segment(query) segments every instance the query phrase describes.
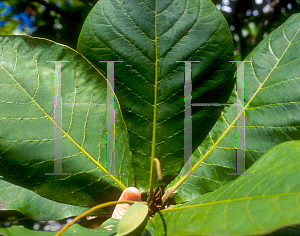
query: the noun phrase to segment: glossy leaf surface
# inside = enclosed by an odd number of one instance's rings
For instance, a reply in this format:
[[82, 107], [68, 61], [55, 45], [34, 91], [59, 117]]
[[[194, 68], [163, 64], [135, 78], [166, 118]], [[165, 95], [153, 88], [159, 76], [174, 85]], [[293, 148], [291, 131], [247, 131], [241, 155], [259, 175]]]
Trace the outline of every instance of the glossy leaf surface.
[[180, 206], [171, 209], [163, 210], [161, 215], [157, 214], [153, 219], [154, 228], [156, 229], [156, 235], [163, 235], [164, 230], [169, 235], [215, 235], [219, 234], [226, 235], [255, 235], [267, 233], [273, 231], [286, 225], [299, 224], [300, 220], [299, 208], [300, 202], [300, 174], [299, 170], [300, 166], [300, 141], [291, 141], [279, 145], [271, 149], [249, 168], [245, 173], [254, 173], [254, 175], [243, 175], [229, 184], [220, 188], [212, 193], [208, 193]]
[[[117, 198], [123, 187], [133, 185], [131, 157], [127, 132], [116, 99], [115, 106], [115, 133], [116, 137], [115, 168], [116, 173], [128, 173], [124, 175], [103, 175], [106, 170], [106, 106], [100, 104], [106, 104], [107, 90], [107, 83], [105, 78], [80, 54], [68, 47], [48, 40], [24, 36], [0, 36], [0, 91], [1, 95], [0, 108], [0, 174], [13, 183], [29, 189], [42, 196], [57, 201], [82, 206], [91, 206]], [[54, 76], [55, 69], [53, 61], [70, 61], [62, 63], [61, 72], [62, 102], [71, 104], [71, 106], [62, 106], [62, 171], [72, 175], [45, 175], [54, 171], [54, 126], [58, 126], [54, 121]]]
[[[300, 139], [300, 72], [299, 67], [300, 49], [300, 13], [292, 16], [279, 28], [275, 30], [260, 43], [247, 57], [244, 61], [253, 61], [251, 62], [245, 62], [244, 68], [245, 80], [245, 111], [245, 163], [246, 169], [250, 166], [271, 148], [283, 142]], [[217, 189], [225, 185], [237, 177], [227, 174], [236, 172], [236, 140], [237, 128], [235, 120], [237, 114], [235, 105], [224, 109], [217, 122], [204, 141], [193, 154], [193, 166], [199, 165], [195, 170], [179, 187], [173, 196], [176, 202], [180, 202], [189, 201], [208, 192], [212, 192]], [[228, 103], [236, 103], [236, 93], [234, 89]], [[179, 181], [181, 177], [177, 177], [168, 187], [172, 187]]]
[[[227, 61], [233, 59], [233, 52], [232, 37], [226, 21], [222, 14], [210, 0], [193, 1], [171, 0], [160, 1], [148, 0], [144, 1], [138, 0], [127, 1], [99, 0], [86, 19], [79, 37], [77, 49], [82, 54], [105, 74], [105, 64], [98, 61], [123, 61], [115, 64], [115, 91], [119, 101], [130, 139], [130, 148], [132, 152], [136, 183], [140, 191], [144, 194], [149, 188], [149, 180], [152, 158], [160, 159], [162, 170], [163, 180], [155, 182], [155, 187], [164, 186], [170, 182], [180, 170], [184, 163], [184, 122], [185, 112], [184, 89], [185, 68], [184, 63], [179, 61], [202, 61], [198, 63], [192, 63], [192, 103], [226, 103], [234, 84], [233, 72], [235, 67]], [[192, 107], [193, 124], [192, 129], [192, 148], [194, 151], [204, 139], [218, 118], [223, 107], [202, 107]]]
[[[62, 235], [65, 236], [81, 235], [96, 236], [111, 236], [115, 234], [116, 232], [116, 227], [118, 223], [118, 220], [113, 219], [109, 219], [111, 220], [106, 222], [110, 224], [108, 225], [104, 225], [96, 229], [88, 229], [77, 224], [75, 224], [68, 228]], [[57, 232], [38, 231], [30, 230], [29, 229], [17, 226], [11, 226], [13, 227], [5, 228], [0, 228], [0, 233], [2, 233], [6, 236], [16, 235], [29, 236], [54, 236]]]
[[[60, 203], [44, 198], [37, 194], [29, 190], [16, 185], [10, 183], [0, 179], [0, 211], [9, 210], [15, 210], [20, 212], [27, 217], [39, 221], [60, 220], [69, 217], [78, 215], [88, 210], [90, 208], [76, 206]], [[100, 209], [96, 212], [93, 212], [93, 214], [107, 214], [109, 213]]]

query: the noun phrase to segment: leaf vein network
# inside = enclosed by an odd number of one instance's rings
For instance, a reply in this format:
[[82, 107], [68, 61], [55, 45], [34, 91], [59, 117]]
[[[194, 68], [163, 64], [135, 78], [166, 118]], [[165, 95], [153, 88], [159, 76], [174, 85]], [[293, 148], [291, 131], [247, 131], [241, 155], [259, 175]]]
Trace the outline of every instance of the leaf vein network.
[[[155, 42], [154, 41], [154, 40], [144, 32], [143, 32], [141, 28], [136, 25], [134, 21], [126, 11], [123, 7], [121, 3], [119, 1], [119, 5], [123, 8], [122, 9], [127, 16], [137, 29], [151, 41]], [[116, 30], [116, 31], [122, 35], [119, 31]], [[112, 24], [110, 25], [115, 29]], [[106, 17], [105, 18], [108, 20]], [[104, 14], [104, 11], [103, 12]]]
[[[173, 29], [177, 22], [179, 22], [182, 17], [186, 11], [187, 0], [186, 1], [186, 3], [184, 9], [185, 9], [182, 14], [178, 17], [177, 21], [173, 23], [173, 25], [169, 28], [161, 35], [157, 37], [157, 39], [161, 38], [163, 36], [167, 33], [172, 29]], [[157, 16], [164, 12], [166, 10], [167, 10], [168, 7], [171, 6], [173, 2], [171, 2], [167, 7], [167, 8], [163, 10], [161, 13], [157, 14]], [[171, 10], [170, 13], [172, 13]], [[184, 34], [183, 38], [185, 36]]]
[[[179, 39], [177, 41], [167, 52], [166, 50], [166, 53], [162, 55], [159, 59], [161, 59], [165, 57], [171, 52], [173, 48], [183, 40], [193, 28], [198, 21], [200, 13], [200, 8], [199, 11], [197, 19], [190, 27], [188, 31], [187, 29], [187, 32]], [[162, 35], [158, 37], [158, 38], [162, 37], [165, 33], [169, 32], [167, 31]], [[180, 19], [182, 16], [178, 19], [180, 20]]]
[[[105, 44], [106, 48], [107, 49], [111, 51], [113, 53], [118, 57], [121, 58], [119, 54], [115, 51], [114, 51], [110, 48], [108, 46], [105, 42], [98, 37], [96, 35], [92, 29], [91, 28], [91, 32], [95, 35], [94, 36], [96, 39], [104, 44]], [[127, 62], [128, 61], [123, 58], [122, 59], [122, 60], [122, 61], [126, 62], [127, 65], [130, 66], [132, 70], [137, 72], [141, 77], [145, 79], [145, 81], [149, 82], [152, 86], [154, 86], [151, 82], [144, 77], [140, 72], [133, 68], [131, 64]], [[87, 45], [85, 45], [85, 47], [92, 48], [92, 49], [97, 47], [91, 47]], [[90, 21], [90, 18], [89, 19]], [[91, 25], [91, 22], [90, 23]]]
[[155, 11], [154, 11], [142, 0], [141, 1], [151, 12], [155, 13]]
[[116, 82], [119, 83], [126, 89], [132, 93], [140, 99], [149, 105], [153, 107], [153, 104], [150, 103], [146, 100], [133, 90], [130, 89], [130, 87], [126, 86], [127, 85], [123, 83], [119, 80]]
[[[107, 18], [104, 12], [103, 8], [102, 6], [102, 11], [104, 16], [106, 19], [110, 24], [110, 25], [115, 31], [116, 32], [122, 37], [132, 46], [139, 52], [150, 62], [153, 64], [155, 64], [155, 62], [151, 61], [151, 59], [147, 56], [139, 49], [137, 48], [133, 42], [132, 42], [119, 31], [115, 28], [111, 21]], [[140, 29], [139, 27], [134, 24], [138, 30], [140, 30], [142, 34], [144, 34], [146, 36]], [[151, 40], [149, 41], [153, 41], [154, 40], [148, 37]], [[133, 22], [131, 18], [128, 16], [132, 22]]]

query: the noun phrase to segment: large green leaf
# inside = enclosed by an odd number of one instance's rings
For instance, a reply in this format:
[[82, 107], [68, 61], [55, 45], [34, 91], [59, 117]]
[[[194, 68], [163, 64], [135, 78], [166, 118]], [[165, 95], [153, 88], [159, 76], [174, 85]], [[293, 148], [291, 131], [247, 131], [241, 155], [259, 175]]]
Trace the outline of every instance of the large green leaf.
[[208, 193], [180, 206], [169, 209], [163, 210], [152, 219], [157, 235], [256, 235], [270, 232], [287, 225], [300, 224], [300, 181], [300, 141], [290, 141], [279, 145], [271, 149], [249, 168], [245, 173], [254, 173], [254, 175], [243, 175], [229, 184], [220, 188], [212, 193]]
[[[0, 178], [0, 211], [9, 210], [15, 210], [20, 212], [27, 217], [39, 221], [58, 220], [63, 219], [69, 217], [78, 215], [90, 209], [89, 208], [76, 206], [60, 203], [44, 198], [33, 192], [29, 190], [16, 185], [10, 183]], [[100, 209], [96, 212], [93, 212], [93, 214], [105, 214], [109, 213]]]
[[[109, 236], [116, 235], [117, 231], [117, 228], [120, 220], [116, 220], [116, 219], [111, 218], [106, 221], [99, 227], [96, 229], [88, 229], [81, 226], [77, 224], [71, 226], [64, 231], [62, 235], [65, 236], [81, 235], [96, 236]], [[37, 231], [31, 230], [18, 226], [11, 226], [13, 227], [4, 228], [0, 228], [0, 233], [4, 233], [4, 236], [14, 236], [18, 235], [27, 236], [49, 236], [53, 236], [58, 232], [53, 232]], [[146, 230], [144, 232], [144, 236], [153, 236], [154, 234], [154, 229], [150, 228], [152, 229]], [[149, 221], [148, 222], [152, 224], [152, 223], [153, 222]]]
[[[93, 206], [99, 203], [116, 199], [124, 186], [121, 181], [127, 186], [133, 186], [131, 155], [129, 148], [128, 136], [117, 100], [115, 104], [115, 133], [117, 137], [115, 145], [115, 173], [128, 173], [124, 175], [102, 175], [106, 172], [106, 106], [96, 106], [91, 104], [105, 104], [107, 95], [107, 81], [87, 60], [71, 48], [48, 40], [24, 36], [0, 36], [0, 92], [1, 96], [0, 103], [0, 174], [11, 182], [32, 190], [42, 196], [57, 201], [82, 206]], [[70, 61], [62, 64], [62, 103], [85, 103], [85, 106], [62, 106], [62, 165], [64, 173], [71, 173], [71, 175], [45, 175], [45, 173], [53, 173], [54, 167], [54, 125], [58, 125], [53, 121], [54, 111], [53, 93], [54, 89], [54, 63], [45, 61]]]
[[[111, 236], [116, 234], [118, 222], [120, 220], [110, 219], [109, 220], [98, 228], [96, 229], [88, 229], [77, 224], [75, 224], [68, 228], [62, 235], [65, 236], [81, 235], [96, 236]], [[0, 228], [0, 233], [2, 233], [6, 236], [14, 236], [18, 235], [27, 236], [54, 236], [57, 232], [36, 231], [27, 229], [19, 226], [12, 226], [14, 227], [4, 228]]]
[[[299, 68], [300, 48], [300, 13], [292, 16], [279, 28], [274, 31], [259, 44], [245, 59], [245, 61], [254, 61], [250, 63], [245, 62], [245, 109], [241, 111], [245, 113], [245, 160], [246, 169], [271, 148], [283, 142], [300, 139], [300, 72]], [[204, 141], [193, 154], [193, 163], [196, 168], [194, 172], [201, 175], [191, 175], [186, 179], [181, 179], [178, 177], [167, 187], [171, 187], [181, 181], [182, 183], [175, 192], [174, 197], [176, 202], [188, 201], [193, 199], [208, 192], [212, 192], [236, 178], [237, 176], [228, 175], [228, 173], [235, 173], [236, 167], [236, 123], [234, 120], [237, 116], [236, 111], [236, 107], [232, 106], [224, 109], [219, 119]], [[236, 103], [236, 93], [233, 91], [228, 103]]]
[[[162, 1], [152, 0], [100, 0], [91, 11], [86, 19], [79, 37], [77, 49], [105, 74], [106, 64], [98, 62], [111, 60], [124, 62], [115, 64], [115, 92], [119, 99], [122, 112], [128, 130], [135, 171], [136, 184], [142, 193], [149, 189], [149, 179], [152, 160], [157, 157], [161, 162], [163, 181], [155, 181], [155, 187], [166, 185], [175, 177], [174, 173], [179, 172], [184, 164], [184, 119], [185, 113], [184, 90], [184, 63], [176, 61], [202, 61], [198, 63], [192, 63], [192, 82], [193, 90], [192, 103], [226, 103], [234, 84], [234, 65], [228, 62], [233, 56], [233, 46], [231, 34], [226, 21], [222, 14], [210, 0], [166, 0]], [[223, 108], [197, 106], [192, 109], [192, 146], [193, 152], [204, 139], [220, 115]]]

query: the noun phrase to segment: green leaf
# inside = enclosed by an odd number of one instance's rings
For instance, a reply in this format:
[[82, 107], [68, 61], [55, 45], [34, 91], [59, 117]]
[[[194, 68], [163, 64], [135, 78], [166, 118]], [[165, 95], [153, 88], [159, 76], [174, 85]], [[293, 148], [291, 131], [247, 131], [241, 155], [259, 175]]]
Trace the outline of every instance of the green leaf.
[[164, 231], [169, 235], [214, 235], [218, 234], [227, 235], [255, 235], [267, 233], [275, 230], [287, 225], [300, 224], [300, 216], [299, 212], [300, 208], [300, 174], [299, 170], [300, 166], [300, 141], [289, 141], [272, 148], [249, 168], [245, 173], [254, 173], [254, 175], [243, 175], [230, 183], [211, 193], [206, 194], [180, 206], [164, 210], [153, 218], [153, 223], [157, 234], [162, 236]]
[[[300, 111], [299, 107], [300, 103], [300, 72], [299, 68], [300, 48], [300, 13], [292, 16], [279, 28], [275, 30], [258, 45], [244, 60], [253, 62], [245, 62], [245, 108], [241, 113], [245, 112], [245, 162], [246, 170], [250, 166], [271, 148], [283, 142], [300, 139]], [[186, 179], [178, 176], [168, 187], [172, 187], [180, 181], [183, 182], [176, 190], [173, 196], [176, 202], [180, 203], [185, 201], [189, 201], [206, 193], [211, 192], [227, 184], [237, 177], [227, 174], [236, 172], [236, 134], [237, 132], [235, 119], [237, 115], [235, 105], [224, 109], [217, 122], [204, 141], [192, 155], [193, 160], [194, 172]], [[236, 93], [234, 89], [228, 103], [236, 103]]]
[[[27, 217], [39, 221], [60, 220], [69, 217], [78, 215], [88, 210], [90, 208], [76, 206], [60, 203], [44, 198], [33, 192], [29, 190], [16, 185], [10, 183], [0, 178], [0, 211], [9, 210], [15, 210], [20, 212]], [[108, 212], [101, 209], [92, 213], [95, 215], [98, 214], [108, 214]]]
[[149, 218], [149, 206], [143, 203], [136, 202], [128, 208], [128, 209], [122, 217], [118, 225], [117, 231], [117, 235], [115, 236], [133, 236], [140, 235], [140, 233], [144, 230], [146, 225]]
[[[115, 143], [115, 173], [128, 173], [123, 175], [102, 175], [107, 172], [106, 168], [106, 106], [97, 106], [93, 104], [106, 104], [107, 90], [107, 80], [82, 56], [74, 50], [68, 47], [49, 40], [25, 36], [0, 36], [0, 92], [1, 96], [0, 107], [0, 174], [6, 179], [13, 183], [29, 189], [42, 196], [58, 202], [82, 206], [92, 206], [115, 199], [119, 196], [121, 190], [126, 188], [123, 183], [127, 186], [133, 186], [132, 165], [127, 131], [116, 98], [115, 105], [115, 133], [118, 138]], [[69, 106], [62, 106], [62, 171], [72, 175], [45, 175], [45, 173], [53, 173], [54, 167], [54, 126], [59, 126], [54, 121], [54, 63], [46, 61], [70, 61], [62, 63], [61, 72], [62, 102], [73, 104]], [[84, 106], [74, 104], [84, 103]]]
[[[233, 59], [233, 46], [232, 37], [226, 21], [222, 14], [210, 0], [193, 1], [171, 0], [158, 1], [150, 0], [134, 0], [130, 1], [100, 0], [91, 11], [85, 21], [78, 40], [77, 50], [87, 58], [104, 73], [106, 69], [105, 63], [98, 63], [106, 60], [123, 61], [122, 63], [115, 63], [115, 91], [118, 98], [130, 138], [130, 148], [132, 152], [135, 171], [136, 185], [142, 193], [146, 192], [151, 184], [154, 157], [159, 159], [162, 169], [163, 181], [155, 181], [155, 188], [165, 186], [175, 177], [174, 173], [178, 173], [184, 164], [184, 121], [185, 112], [184, 91], [184, 63], [179, 61], [202, 61], [198, 63], [192, 63], [192, 82], [193, 90], [192, 103], [226, 103], [234, 84], [234, 65], [227, 61]], [[204, 107], [199, 106], [192, 109], [193, 123], [192, 132], [192, 146], [193, 152], [204, 139], [219, 117], [223, 107]]]
[[39, 235], [46, 236], [54, 236], [55, 234], [55, 232], [41, 231], [36, 231], [32, 230], [19, 226], [11, 226], [13, 227], [4, 228], [0, 228], [0, 233], [3, 233], [0, 235], [9, 236], [17, 235], [30, 236], [41, 236]]
[[[88, 229], [77, 224], [75, 224], [68, 228], [63, 234], [63, 236], [85, 235], [92, 236], [111, 236], [115, 234], [116, 232], [117, 225], [119, 220], [112, 219], [109, 220], [110, 226], [108, 227], [106, 225], [102, 227], [102, 226], [96, 229]], [[5, 228], [0, 228], [0, 233], [4, 233], [5, 235], [6, 236], [13, 236], [17, 235], [28, 236], [54, 236], [57, 232], [36, 231], [27, 229], [19, 226], [11, 226], [13, 227]]]

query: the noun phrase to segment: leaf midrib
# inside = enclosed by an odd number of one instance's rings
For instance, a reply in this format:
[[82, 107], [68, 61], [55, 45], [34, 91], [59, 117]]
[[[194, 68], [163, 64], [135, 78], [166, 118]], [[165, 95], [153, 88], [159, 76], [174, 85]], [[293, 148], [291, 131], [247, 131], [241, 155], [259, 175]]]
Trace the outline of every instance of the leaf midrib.
[[153, 124], [152, 143], [151, 158], [150, 169], [150, 173], [149, 192], [149, 200], [151, 201], [153, 196], [154, 176], [154, 164], [156, 141], [156, 128], [157, 108], [157, 86], [158, 82], [157, 75], [158, 62], [157, 45], [157, 0], [155, 2], [155, 10], [154, 14], [155, 20], [154, 26], [155, 34], [155, 40], [154, 38], [155, 46], [155, 78], [154, 93], [154, 97], [153, 116]]

